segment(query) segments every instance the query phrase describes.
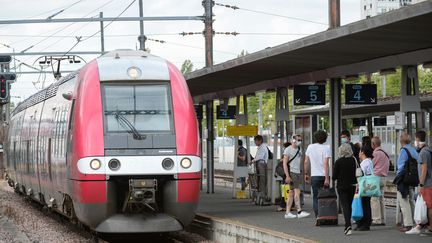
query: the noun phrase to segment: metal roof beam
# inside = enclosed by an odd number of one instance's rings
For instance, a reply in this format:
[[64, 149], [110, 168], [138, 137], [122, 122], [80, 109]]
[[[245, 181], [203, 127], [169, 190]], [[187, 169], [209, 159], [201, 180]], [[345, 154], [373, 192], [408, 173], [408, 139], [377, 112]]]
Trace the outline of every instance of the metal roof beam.
[[[20, 53], [22, 52], [8, 53], [0, 53], [1, 55], [18, 56], [50, 56], [61, 55], [65, 55], [66, 52], [57, 51], [55, 52], [28, 52]], [[103, 52], [99, 51], [74, 51], [76, 52], [70, 51], [72, 52], [68, 52], [67, 55], [97, 55], [104, 54]]]

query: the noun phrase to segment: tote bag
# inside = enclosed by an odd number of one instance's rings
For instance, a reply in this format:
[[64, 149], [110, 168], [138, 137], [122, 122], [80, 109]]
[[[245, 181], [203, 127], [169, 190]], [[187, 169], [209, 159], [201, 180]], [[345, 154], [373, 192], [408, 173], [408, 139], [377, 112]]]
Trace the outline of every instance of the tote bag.
[[354, 221], [358, 221], [362, 219], [363, 217], [363, 211], [361, 199], [358, 194], [355, 194], [354, 197], [352, 204], [352, 216], [351, 216]]
[[419, 194], [416, 201], [414, 213], [414, 219], [417, 224], [426, 224], [428, 221], [427, 210], [428, 212], [427, 206], [421, 194]]
[[359, 196], [362, 197], [379, 197], [381, 196], [380, 183], [381, 178], [379, 176], [375, 176], [374, 171], [373, 164], [371, 167], [371, 175], [365, 175], [361, 177], [358, 178], [359, 192]]

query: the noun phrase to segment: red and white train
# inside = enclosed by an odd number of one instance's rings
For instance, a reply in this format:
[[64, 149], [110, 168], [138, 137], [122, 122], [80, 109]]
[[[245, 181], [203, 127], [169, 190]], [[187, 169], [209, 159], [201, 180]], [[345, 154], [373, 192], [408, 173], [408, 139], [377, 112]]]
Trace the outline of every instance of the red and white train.
[[142, 51], [118, 50], [106, 54], [92, 61], [79, 70], [35, 94], [17, 106], [11, 116], [6, 149], [9, 184], [18, 192], [22, 193], [56, 211], [80, 222], [98, 233], [132, 233], [181, 231], [194, 217], [198, 202], [201, 173], [201, 164], [197, 123], [193, 103], [184, 77], [173, 64]]

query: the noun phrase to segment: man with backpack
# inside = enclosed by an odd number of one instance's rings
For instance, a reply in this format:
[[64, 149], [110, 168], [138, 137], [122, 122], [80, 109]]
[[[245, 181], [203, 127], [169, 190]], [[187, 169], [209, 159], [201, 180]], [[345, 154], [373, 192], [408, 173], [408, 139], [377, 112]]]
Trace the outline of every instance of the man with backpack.
[[394, 182], [397, 186], [397, 195], [402, 213], [404, 226], [399, 229], [402, 232], [406, 232], [410, 230], [414, 225], [412, 212], [413, 212], [415, 203], [414, 200], [414, 187], [417, 187], [419, 182], [418, 177], [418, 173], [417, 164], [418, 154], [415, 148], [411, 144], [411, 138], [409, 134], [403, 131], [400, 137], [401, 148], [397, 164], [397, 174]]
[[264, 198], [267, 198], [267, 176], [266, 178], [267, 170], [267, 162], [269, 158], [269, 150], [266, 144], [263, 143], [263, 137], [260, 135], [258, 135], [254, 137], [254, 141], [257, 147], [256, 157], [252, 160], [252, 163], [255, 163], [257, 170], [258, 190]]
[[388, 154], [381, 148], [381, 142], [380, 137], [376, 136], [372, 138], [371, 144], [373, 149], [374, 149], [373, 154], [373, 160], [372, 158], [374, 170], [375, 175], [381, 177], [380, 187], [381, 193], [380, 197], [371, 197], [372, 219], [372, 223], [375, 225], [386, 225], [386, 215], [385, 211], [384, 197], [386, 182], [386, 178], [388, 174], [390, 162], [390, 158]]

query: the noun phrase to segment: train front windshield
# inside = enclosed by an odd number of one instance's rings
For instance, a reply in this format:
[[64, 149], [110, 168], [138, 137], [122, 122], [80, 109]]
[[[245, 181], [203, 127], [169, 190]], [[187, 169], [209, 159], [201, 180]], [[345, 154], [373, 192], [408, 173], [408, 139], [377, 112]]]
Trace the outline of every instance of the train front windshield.
[[169, 92], [170, 94], [169, 86], [165, 84], [148, 84], [126, 85], [107, 85], [103, 86], [105, 125], [105, 131], [108, 133], [123, 133], [132, 131], [144, 134], [155, 133], [169, 133], [173, 130], [172, 107]]

